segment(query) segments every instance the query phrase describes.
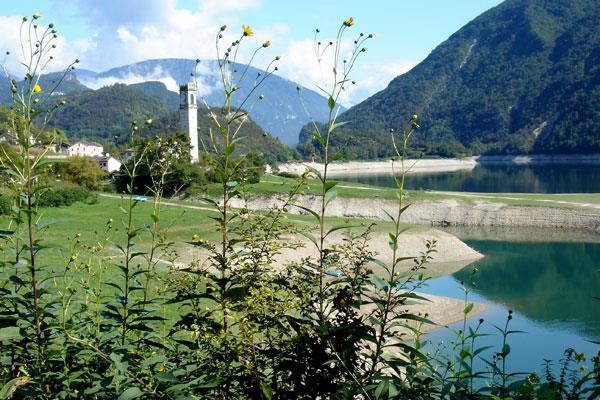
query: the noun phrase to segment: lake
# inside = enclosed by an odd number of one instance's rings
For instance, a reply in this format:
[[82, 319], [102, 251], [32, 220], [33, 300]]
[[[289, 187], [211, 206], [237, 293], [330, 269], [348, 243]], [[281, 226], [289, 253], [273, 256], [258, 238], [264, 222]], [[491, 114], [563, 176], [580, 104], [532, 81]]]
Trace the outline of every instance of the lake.
[[[466, 239], [467, 244], [484, 254], [485, 258], [451, 275], [431, 280], [422, 292], [458, 298], [465, 296], [459, 284], [463, 281], [471, 287], [470, 301], [486, 303], [487, 307], [485, 313], [471, 320], [470, 325], [475, 326], [478, 318], [484, 318], [483, 332], [493, 334], [480, 339], [479, 346], [489, 345], [494, 347], [485, 353], [488, 359], [501, 348], [502, 338], [493, 325], [504, 326], [509, 309], [514, 311], [510, 329], [521, 330], [526, 333], [512, 335], [509, 340], [512, 352], [507, 359], [510, 371], [521, 371], [542, 372], [543, 359], [560, 360], [566, 347], [572, 347], [579, 352], [585, 353], [590, 359], [600, 348], [590, 340], [600, 341], [600, 300], [593, 299], [600, 296], [600, 243], [531, 243]], [[433, 343], [448, 342], [454, 337], [449, 330], [443, 328], [432, 332], [429, 336]], [[469, 285], [470, 275], [474, 267], [478, 268], [474, 286]], [[462, 323], [450, 326], [455, 329], [462, 329]], [[479, 361], [478, 368], [485, 370], [485, 365]]]
[[[416, 190], [422, 189], [448, 191], [482, 192], [491, 193], [600, 193], [600, 166], [577, 166], [573, 165], [559, 166], [491, 166], [478, 165], [473, 170], [442, 173], [408, 175], [405, 188]], [[375, 186], [396, 187], [392, 175], [350, 175], [336, 176], [336, 180], [352, 181]]]
[[[600, 300], [593, 299], [600, 296], [600, 243], [587, 243], [592, 234], [582, 235], [576, 232], [528, 232], [510, 228], [464, 234], [465, 230], [448, 228], [449, 232], [461, 237], [467, 244], [484, 254], [485, 258], [451, 275], [430, 280], [423, 292], [462, 299], [461, 281], [467, 282], [474, 267], [478, 268], [475, 286], [471, 288], [470, 301], [486, 303], [487, 311], [474, 319], [469, 323], [474, 326], [480, 317], [484, 319], [483, 331], [494, 335], [480, 338], [479, 346], [494, 346], [484, 354], [489, 358], [501, 348], [501, 337], [493, 325], [504, 326], [509, 309], [514, 311], [510, 329], [526, 332], [512, 335], [509, 340], [512, 351], [507, 360], [511, 371], [542, 372], [544, 359], [559, 361], [567, 347], [572, 347], [590, 358], [600, 347], [590, 341], [600, 341]], [[471, 171], [408, 175], [406, 185], [407, 189], [500, 193], [600, 193], [600, 166], [489, 166], [479, 165]], [[390, 175], [344, 176], [336, 179], [363, 183], [376, 186], [394, 187], [395, 183]], [[439, 329], [427, 335], [433, 343], [450, 342], [454, 336], [448, 329]], [[530, 238], [536, 238], [553, 236], [552, 242], [524, 242]], [[479, 361], [478, 370], [486, 370], [485, 364]], [[450, 327], [457, 330], [462, 328], [462, 322]]]

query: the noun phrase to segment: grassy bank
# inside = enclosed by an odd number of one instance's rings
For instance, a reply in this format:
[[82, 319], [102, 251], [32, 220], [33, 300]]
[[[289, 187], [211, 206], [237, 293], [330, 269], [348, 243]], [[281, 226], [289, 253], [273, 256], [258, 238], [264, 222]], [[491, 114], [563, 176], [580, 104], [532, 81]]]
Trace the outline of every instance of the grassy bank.
[[[518, 206], [530, 207], [534, 206], [568, 208], [582, 208], [600, 211], [600, 194], [593, 193], [575, 194], [542, 194], [520, 193], [480, 193], [410, 190], [408, 196], [410, 201], [433, 201], [454, 200], [470, 204], [482, 201]], [[372, 186], [351, 182], [342, 181], [335, 187], [339, 197], [350, 198], [371, 198], [396, 199], [398, 189]], [[293, 188], [296, 183], [295, 179], [271, 175], [267, 175], [257, 184], [250, 185], [249, 191], [256, 194], [268, 195], [287, 192]], [[309, 180], [304, 190], [305, 194], [317, 194], [320, 190], [316, 180]], [[208, 189], [208, 195], [216, 194], [218, 189], [216, 185]]]

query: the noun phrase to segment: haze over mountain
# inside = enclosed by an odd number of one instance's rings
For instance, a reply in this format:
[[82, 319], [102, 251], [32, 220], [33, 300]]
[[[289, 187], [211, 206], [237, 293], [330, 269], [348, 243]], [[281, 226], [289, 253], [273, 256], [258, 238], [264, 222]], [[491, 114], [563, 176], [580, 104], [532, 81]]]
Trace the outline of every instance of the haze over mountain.
[[[407, 73], [396, 78], [383, 90], [348, 110], [339, 119], [348, 123], [335, 134], [332, 145], [352, 158], [378, 158], [394, 156], [388, 129], [402, 130], [411, 114], [418, 114], [421, 127], [417, 135], [415, 153], [446, 155], [497, 153], [505, 154], [526, 153], [587, 153], [600, 152], [600, 62], [600, 8], [597, 0], [508, 0], [473, 20], [440, 45], [422, 62]], [[306, 155], [319, 152], [317, 147], [303, 130], [299, 149]]]

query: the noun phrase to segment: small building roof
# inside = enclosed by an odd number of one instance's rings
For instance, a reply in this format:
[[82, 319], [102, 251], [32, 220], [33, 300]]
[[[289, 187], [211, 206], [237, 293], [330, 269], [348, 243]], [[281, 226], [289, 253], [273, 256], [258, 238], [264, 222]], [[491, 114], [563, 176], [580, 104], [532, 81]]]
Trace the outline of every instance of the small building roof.
[[96, 142], [85, 140], [80, 140], [76, 142], [71, 146], [74, 146], [78, 144], [81, 144], [86, 146], [103, 147], [101, 148], [105, 147], [101, 144]]

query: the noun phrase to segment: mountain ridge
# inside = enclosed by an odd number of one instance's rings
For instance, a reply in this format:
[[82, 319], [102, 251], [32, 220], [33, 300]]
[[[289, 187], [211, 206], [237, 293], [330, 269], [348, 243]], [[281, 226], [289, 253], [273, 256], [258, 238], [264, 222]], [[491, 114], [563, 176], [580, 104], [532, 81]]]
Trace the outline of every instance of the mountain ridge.
[[[419, 123], [422, 128], [415, 136], [415, 153], [448, 156], [474, 154], [581, 153], [600, 152], [600, 133], [595, 123], [600, 117], [600, 107], [592, 101], [600, 95], [600, 39], [597, 27], [600, 22], [600, 13], [592, 0], [507, 0], [471, 21], [434, 49], [426, 59], [408, 72], [393, 79], [385, 89], [356, 105], [340, 116], [340, 121], [348, 121], [336, 134], [332, 146], [354, 158], [382, 158], [394, 155], [390, 145], [389, 129], [402, 130], [411, 114], [419, 114]], [[300, 150], [305, 156], [319, 152], [319, 148], [310, 138], [305, 129], [300, 136]]]

